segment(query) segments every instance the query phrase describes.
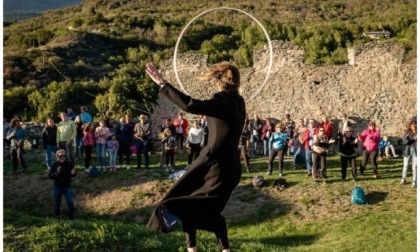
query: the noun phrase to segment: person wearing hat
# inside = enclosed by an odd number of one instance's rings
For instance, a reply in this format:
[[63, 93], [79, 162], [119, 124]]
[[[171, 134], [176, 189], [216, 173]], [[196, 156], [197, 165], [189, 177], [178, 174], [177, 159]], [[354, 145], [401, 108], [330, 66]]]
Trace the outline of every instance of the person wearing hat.
[[367, 162], [369, 158], [373, 169], [374, 174], [374, 178], [379, 178], [378, 171], [377, 160], [379, 148], [379, 145], [381, 138], [380, 132], [376, 128], [376, 122], [372, 121], [368, 123], [368, 128], [358, 135], [358, 140], [363, 143], [363, 152], [362, 161], [360, 167], [360, 173], [363, 177]]

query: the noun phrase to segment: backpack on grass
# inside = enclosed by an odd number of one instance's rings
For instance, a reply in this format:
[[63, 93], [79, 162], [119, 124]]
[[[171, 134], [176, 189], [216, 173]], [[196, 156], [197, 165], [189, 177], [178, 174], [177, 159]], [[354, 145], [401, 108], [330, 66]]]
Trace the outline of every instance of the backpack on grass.
[[359, 205], [366, 205], [367, 203], [365, 196], [364, 189], [358, 186], [357, 186], [355, 187], [354, 187], [352, 191], [351, 200], [352, 204]]
[[89, 176], [94, 178], [98, 176], [99, 174], [99, 172], [97, 168], [95, 167], [97, 166], [92, 166], [89, 171]]

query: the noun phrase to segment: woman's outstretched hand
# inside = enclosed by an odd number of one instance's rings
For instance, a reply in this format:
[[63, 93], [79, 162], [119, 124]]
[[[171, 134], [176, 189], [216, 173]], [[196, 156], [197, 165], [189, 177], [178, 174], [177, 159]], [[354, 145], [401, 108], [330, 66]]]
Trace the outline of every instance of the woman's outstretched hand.
[[146, 72], [155, 83], [159, 85], [163, 85], [165, 82], [165, 81], [162, 75], [159, 71], [154, 65], [153, 63], [147, 63], [146, 66]]

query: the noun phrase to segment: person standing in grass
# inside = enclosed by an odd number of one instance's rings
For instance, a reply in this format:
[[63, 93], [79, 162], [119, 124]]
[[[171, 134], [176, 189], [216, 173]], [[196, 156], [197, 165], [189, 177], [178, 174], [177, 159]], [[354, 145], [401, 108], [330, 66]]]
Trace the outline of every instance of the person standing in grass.
[[275, 127], [275, 131], [272, 135], [269, 140], [273, 145], [271, 151], [270, 149], [268, 164], [268, 168], [267, 175], [271, 175], [272, 173], [273, 167], [273, 163], [276, 156], [280, 157], [279, 158], [279, 177], [283, 177], [284, 156], [285, 156], [287, 149], [286, 151], [287, 137], [288, 137], [286, 132], [284, 132], [284, 124], [282, 123], [278, 123]]
[[67, 203], [68, 209], [68, 218], [72, 220], [74, 216], [73, 190], [71, 186], [71, 178], [76, 176], [76, 170], [73, 163], [67, 160], [66, 159], [66, 151], [62, 149], [59, 149], [56, 154], [57, 160], [51, 167], [49, 174], [50, 179], [54, 180], [53, 190], [54, 208], [54, 214], [56, 218], [60, 218], [60, 213], [61, 199], [64, 194]]
[[76, 125], [75, 125], [74, 121], [67, 118], [67, 114], [64, 112], [60, 112], [60, 117], [62, 121], [59, 122], [57, 126], [57, 148], [66, 150], [66, 153], [68, 153], [69, 159], [70, 162], [74, 163], [73, 152], [73, 142], [76, 137], [77, 133]]
[[[174, 154], [174, 150], [177, 145], [177, 141], [169, 127], [163, 130], [162, 137], [162, 148], [163, 148], [162, 152], [164, 153], [165, 159], [165, 169], [164, 167], [165, 172], [173, 172], [174, 170], [175, 165]], [[169, 162], [170, 160], [171, 167], [169, 167]]]
[[13, 118], [15, 119], [12, 119], [10, 124], [10, 128], [7, 134], [7, 139], [11, 141], [10, 148], [10, 153], [12, 158], [13, 170], [13, 175], [17, 175], [18, 171], [18, 162], [19, 162], [22, 168], [22, 173], [24, 174], [28, 168], [25, 159], [23, 155], [24, 153], [24, 142], [26, 138], [26, 134], [24, 129], [21, 126], [20, 122], [17, 118]]
[[188, 133], [186, 141], [188, 145], [189, 152], [188, 155], [188, 162], [187, 169], [191, 164], [193, 160], [194, 160], [198, 157], [202, 147], [204, 146], [204, 130], [200, 127], [199, 122], [198, 120], [194, 120], [192, 126], [188, 131]]
[[109, 163], [109, 169], [111, 172], [115, 172], [116, 170], [116, 159], [119, 147], [119, 143], [117, 139], [115, 134], [111, 134], [107, 142], [107, 148], [110, 160]]
[[401, 184], [406, 184], [406, 180], [408, 167], [410, 158], [411, 158], [413, 176], [412, 187], [416, 189], [417, 171], [417, 154], [416, 156], [417, 148], [417, 125], [416, 121], [411, 121], [408, 128], [405, 133], [403, 137], [403, 144], [405, 145], [403, 153], [404, 161], [403, 166], [403, 170], [402, 175]]
[[375, 179], [379, 177], [378, 174], [378, 169], [377, 160], [379, 149], [379, 145], [381, 138], [380, 132], [376, 128], [376, 122], [372, 121], [368, 123], [368, 129], [364, 130], [361, 134], [358, 135], [358, 140], [363, 142], [363, 154], [362, 161], [360, 167], [360, 173], [363, 177], [367, 162], [369, 158], [373, 169]]
[[101, 168], [101, 171], [106, 171], [106, 149], [107, 139], [110, 135], [110, 131], [108, 127], [106, 127], [104, 118], [99, 121], [99, 127], [96, 128], [94, 134], [95, 139], [96, 153], [98, 160], [98, 162]]
[[[318, 129], [318, 133], [313, 136], [312, 153], [312, 175], [314, 180], [315, 180], [319, 177], [323, 179], [325, 183], [327, 178], [326, 171], [326, 159], [328, 148], [331, 144], [335, 142], [334, 138], [330, 140], [326, 134], [327, 130], [321, 127]], [[322, 170], [318, 173], [318, 167]]]
[[213, 66], [209, 72], [203, 76], [205, 81], [212, 80], [218, 91], [210, 100], [197, 100], [181, 92], [164, 80], [162, 75], [156, 67], [149, 62], [146, 66], [147, 73], [160, 88], [159, 93], [171, 101], [181, 109], [189, 113], [200, 115], [206, 115], [209, 130], [208, 143], [201, 151], [199, 156], [191, 165], [187, 171], [161, 200], [153, 212], [148, 224], [149, 228], [155, 231], [170, 232], [174, 226], [168, 224], [163, 218], [174, 217], [181, 220], [186, 239], [187, 248], [189, 252], [197, 252], [196, 239], [197, 229], [213, 232], [224, 252], [230, 251], [226, 221], [221, 213], [226, 205], [232, 192], [239, 183], [241, 176], [241, 163], [237, 147], [244, 124], [246, 111], [244, 98], [239, 94], [240, 80], [239, 70], [225, 61]]
[[86, 123], [83, 128], [83, 142], [85, 153], [85, 161], [84, 159], [85, 165], [85, 172], [89, 172], [90, 170], [90, 163], [92, 155], [92, 151], [94, 144], [95, 146], [94, 133], [94, 127], [93, 123]]
[[351, 127], [347, 127], [344, 131], [342, 135], [341, 131], [338, 135], [338, 144], [341, 166], [342, 180], [344, 181], [346, 180], [347, 172], [347, 167], [348, 163], [350, 163], [352, 170], [352, 176], [354, 181], [358, 180], [357, 179], [356, 160], [357, 155], [355, 151], [356, 148], [358, 148], [358, 139], [352, 136], [352, 131]]
[[54, 122], [53, 118], [48, 118], [45, 123], [42, 133], [42, 140], [44, 151], [45, 156], [46, 158], [46, 162], [48, 170], [50, 170], [52, 164], [51, 155], [53, 152], [55, 156], [55, 154], [57, 150], [57, 127]]

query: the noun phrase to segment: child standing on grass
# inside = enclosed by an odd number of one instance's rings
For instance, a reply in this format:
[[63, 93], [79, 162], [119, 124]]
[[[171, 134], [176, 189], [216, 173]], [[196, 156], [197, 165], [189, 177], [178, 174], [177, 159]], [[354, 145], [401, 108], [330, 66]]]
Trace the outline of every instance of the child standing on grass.
[[93, 134], [94, 129], [94, 125], [93, 124], [89, 122], [88, 124], [87, 122], [83, 128], [83, 144], [85, 152], [85, 172], [88, 172], [89, 174], [90, 168], [90, 163], [92, 155], [92, 149], [95, 144], [94, 137], [94, 132]]
[[[165, 172], [174, 172], [173, 168], [175, 167], [174, 158], [174, 150], [177, 145], [177, 141], [175, 137], [173, 136], [172, 135], [171, 131], [168, 127], [163, 131], [162, 136], [162, 142], [165, 159], [165, 169], [164, 167]], [[171, 162], [171, 168], [169, 168], [169, 158]]]
[[109, 138], [107, 142], [107, 149], [109, 154], [110, 160], [110, 168], [109, 168], [111, 172], [115, 172], [116, 170], [116, 159], [119, 146], [119, 143], [117, 139], [115, 134], [112, 134]]

